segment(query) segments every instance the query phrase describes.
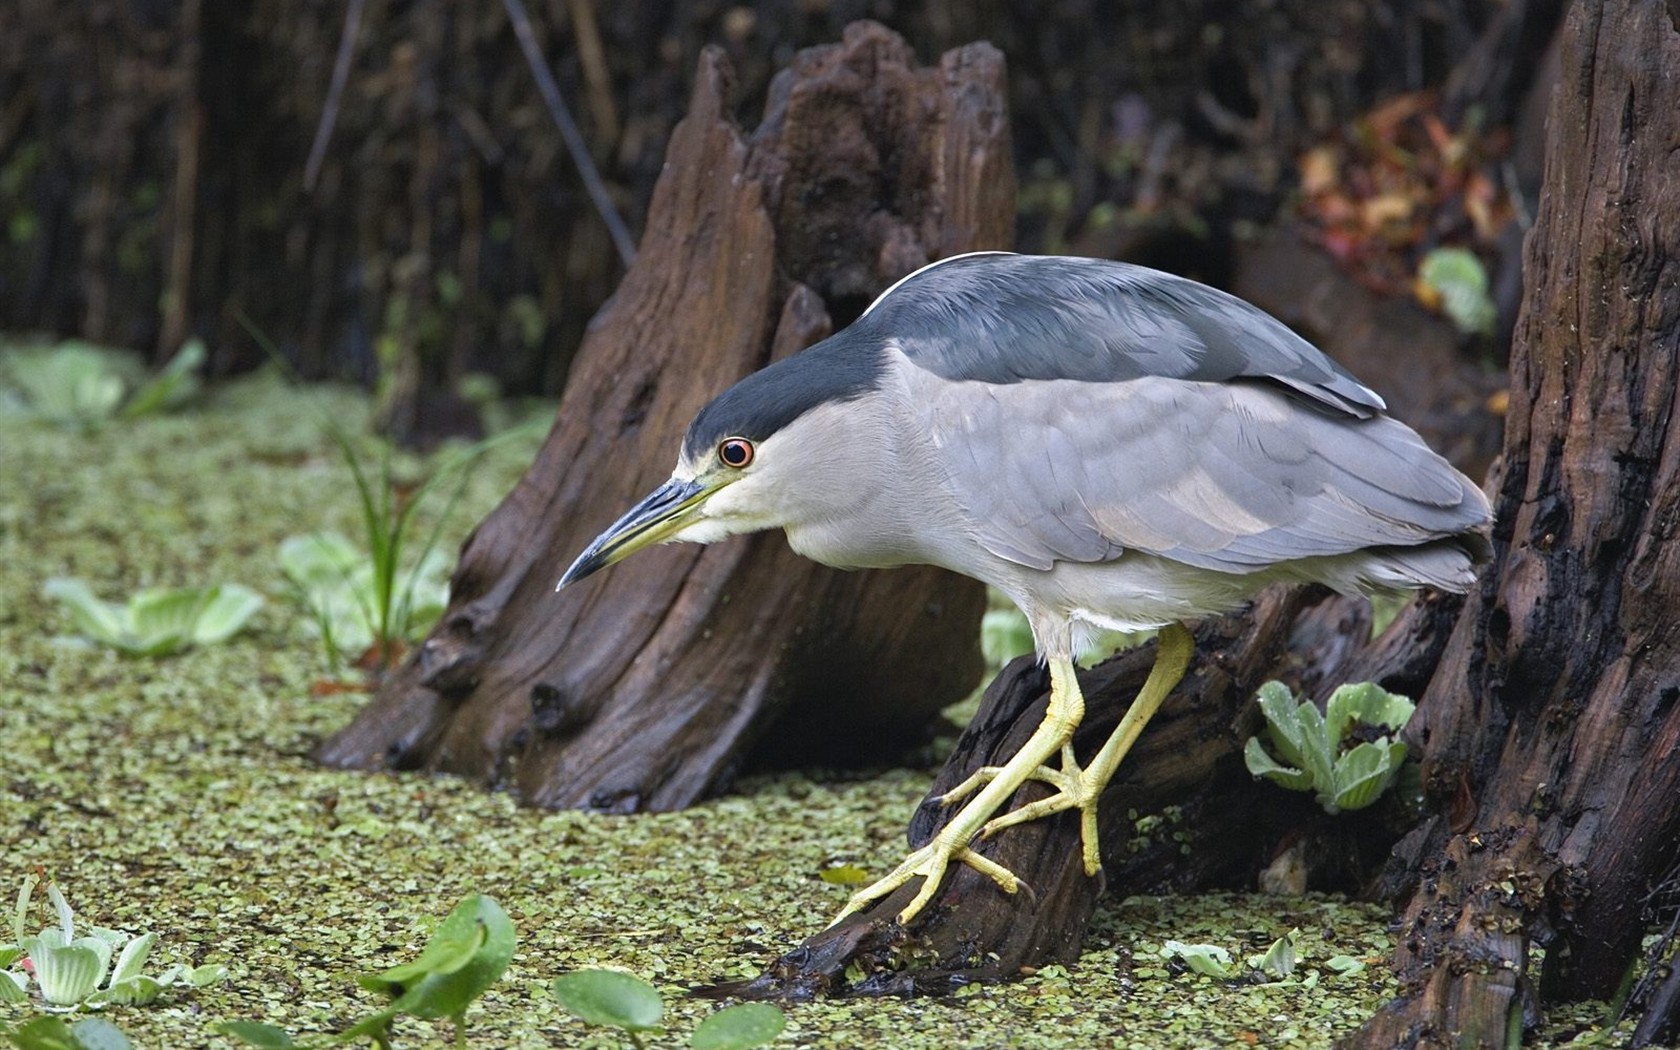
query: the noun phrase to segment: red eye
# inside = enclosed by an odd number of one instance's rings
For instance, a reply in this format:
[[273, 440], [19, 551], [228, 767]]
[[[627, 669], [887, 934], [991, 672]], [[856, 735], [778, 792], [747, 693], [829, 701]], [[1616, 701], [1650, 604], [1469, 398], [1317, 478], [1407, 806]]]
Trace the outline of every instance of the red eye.
[[729, 438], [720, 443], [717, 454], [719, 459], [724, 465], [736, 469], [743, 469], [752, 462], [755, 450], [751, 442], [743, 438]]

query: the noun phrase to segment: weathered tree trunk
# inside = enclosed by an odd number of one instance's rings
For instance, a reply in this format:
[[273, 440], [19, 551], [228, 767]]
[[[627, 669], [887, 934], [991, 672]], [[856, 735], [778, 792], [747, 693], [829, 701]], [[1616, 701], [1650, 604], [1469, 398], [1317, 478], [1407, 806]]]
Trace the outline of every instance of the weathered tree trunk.
[[[1628, 970], [1648, 923], [1643, 904], [1680, 861], [1680, 645], [1672, 626], [1680, 594], [1680, 421], [1675, 415], [1680, 356], [1680, 188], [1671, 157], [1680, 132], [1680, 15], [1658, 5], [1620, 0], [1576, 5], [1565, 35], [1540, 218], [1527, 247], [1527, 293], [1515, 348], [1508, 432], [1496, 477], [1496, 557], [1468, 600], [1425, 599], [1410, 606], [1382, 639], [1367, 647], [1341, 604], [1269, 596], [1256, 605], [1248, 639], [1232, 644], [1244, 617], [1202, 625], [1192, 675], [1168, 701], [1102, 799], [1105, 873], [1121, 893], [1225, 883], [1251, 875], [1290, 823], [1314, 819], [1252, 789], [1236, 755], [1253, 686], [1266, 677], [1294, 678], [1316, 695], [1337, 679], [1372, 679], [1422, 699], [1412, 730], [1433, 815], [1403, 840], [1390, 861], [1390, 892], [1411, 897], [1397, 960], [1406, 993], [1348, 1042], [1350, 1046], [1504, 1046], [1511, 1026], [1525, 1021], [1527, 948], [1536, 939], [1548, 946], [1541, 998], [1608, 996]], [[903, 991], [1013, 973], [1018, 967], [1071, 956], [1100, 886], [1079, 873], [1077, 828], [1069, 817], [1007, 830], [981, 850], [1022, 874], [1033, 890], [1011, 898], [965, 868], [906, 929], [892, 921], [914, 886], [804, 943], [745, 990], [762, 995]], [[1044, 682], [1019, 665], [1002, 675], [911, 829], [924, 842], [939, 820], [931, 798], [978, 766], [1007, 755], [1042, 717]], [[1147, 658], [1133, 654], [1082, 677], [1088, 697], [1082, 741], [1105, 735], [1140, 683]], [[1132, 854], [1128, 811], [1155, 812], [1180, 806], [1183, 852]], [[1680, 1011], [1680, 982], [1665, 981], [1652, 998], [1653, 1010]], [[1650, 1016], [1640, 1031], [1655, 1034], [1680, 1018]]]
[[973, 687], [979, 675], [980, 585], [930, 568], [842, 575], [796, 557], [779, 535], [647, 552], [556, 597], [557, 575], [599, 530], [670, 472], [685, 424], [708, 399], [743, 375], [824, 336], [897, 278], [933, 258], [1011, 243], [1013, 196], [1001, 56], [986, 44], [951, 51], [937, 68], [916, 68], [903, 41], [875, 24], [858, 24], [837, 45], [803, 51], [773, 88], [765, 121], [749, 141], [728, 118], [729, 73], [719, 52], [704, 55], [690, 113], [674, 134], [635, 265], [590, 330], [548, 441], [528, 475], [467, 541], [441, 624], [350, 725], [320, 748], [320, 758], [335, 765], [417, 767], [453, 771], [505, 786], [535, 805], [626, 811], [682, 807], [727, 783], [756, 741], [760, 753], [855, 762], [882, 757], [918, 738], [935, 712]]
[[1576, 3], [1562, 41], [1563, 77], [1553, 103], [1542, 208], [1526, 248], [1526, 300], [1517, 334], [1502, 482], [1497, 492], [1496, 561], [1470, 600], [1418, 710], [1425, 788], [1441, 811], [1398, 849], [1395, 874], [1412, 892], [1397, 958], [1406, 993], [1352, 1042], [1362, 1046], [1443, 1045], [1502, 1046], [1530, 996], [1526, 951], [1534, 938], [1548, 945], [1540, 999], [1608, 997], [1626, 973], [1646, 928], [1645, 898], [1680, 853], [1680, 640], [1672, 626], [1680, 597], [1680, 420], [1674, 416], [1680, 371], [1680, 185], [1673, 159], [1680, 128], [1680, 11], [1636, 0]]

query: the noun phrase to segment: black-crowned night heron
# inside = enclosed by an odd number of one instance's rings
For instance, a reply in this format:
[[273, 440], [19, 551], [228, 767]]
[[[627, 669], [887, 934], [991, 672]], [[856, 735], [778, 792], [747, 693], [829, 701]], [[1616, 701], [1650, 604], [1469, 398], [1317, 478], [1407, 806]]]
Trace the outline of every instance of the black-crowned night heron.
[[[1320, 582], [1349, 595], [1429, 587], [1463, 592], [1487, 548], [1488, 504], [1478, 487], [1431, 450], [1411, 428], [1386, 416], [1382, 399], [1273, 317], [1226, 293], [1161, 272], [1107, 261], [984, 253], [951, 258], [921, 269], [889, 288], [854, 324], [821, 343], [745, 378], [704, 407], [688, 428], [674, 475], [595, 540], [563, 575], [562, 587], [649, 545], [671, 541], [712, 542], [740, 533], [781, 527], [795, 552], [845, 569], [927, 563], [981, 580], [1008, 595], [1025, 614], [1052, 681], [1047, 714], [1028, 742], [1004, 766], [985, 768], [943, 798], [948, 805], [967, 800], [930, 842], [848, 903], [840, 918], [920, 876], [920, 892], [898, 916], [905, 922], [928, 903], [952, 860], [969, 864], [1012, 893], [1020, 884], [1010, 871], [970, 849], [974, 836], [1066, 810], [1080, 810], [1085, 871], [1098, 872], [1097, 798], [1145, 724], [1185, 672], [1193, 645], [1183, 620], [1230, 609], [1273, 581]], [[1084, 711], [1072, 660], [1085, 630], [1158, 628], [1158, 657], [1145, 685], [1102, 750], [1081, 766], [1069, 743]], [[1052, 796], [1000, 814], [1016, 788], [1034, 778], [1052, 785]]]

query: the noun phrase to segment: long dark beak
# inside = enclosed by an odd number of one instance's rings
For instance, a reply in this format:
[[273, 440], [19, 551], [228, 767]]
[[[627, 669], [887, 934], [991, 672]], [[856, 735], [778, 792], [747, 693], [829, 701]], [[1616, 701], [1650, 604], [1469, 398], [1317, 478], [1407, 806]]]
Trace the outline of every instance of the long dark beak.
[[662, 542], [689, 523], [692, 511], [715, 489], [697, 480], [684, 481], [673, 478], [643, 499], [591, 543], [560, 578], [557, 591], [644, 548]]

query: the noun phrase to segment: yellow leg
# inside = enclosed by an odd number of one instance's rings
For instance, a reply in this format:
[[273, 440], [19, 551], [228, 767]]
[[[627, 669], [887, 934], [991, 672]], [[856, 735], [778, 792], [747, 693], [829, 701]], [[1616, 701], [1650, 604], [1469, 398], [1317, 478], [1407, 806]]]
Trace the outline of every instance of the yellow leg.
[[1070, 659], [1050, 660], [1051, 694], [1044, 720], [1029, 739], [1004, 766], [995, 768], [985, 782], [929, 843], [909, 854], [890, 874], [856, 893], [834, 919], [835, 923], [919, 876], [924, 880], [918, 894], [898, 915], [899, 922], [908, 922], [931, 900], [952, 860], [965, 863], [991, 878], [1004, 892], [1015, 893], [1021, 884], [1012, 872], [970, 850], [969, 842], [994, 816], [1022, 784], [1039, 776], [1045, 762], [1065, 746], [1083, 715], [1083, 701]]
[[1081, 811], [1081, 833], [1084, 865], [1087, 875], [1095, 875], [1100, 869], [1097, 811], [1099, 797], [1120, 763], [1171, 690], [1182, 680], [1193, 651], [1193, 637], [1181, 624], [1170, 624], [1160, 630], [1156, 659], [1145, 684], [1104, 746], [1085, 769], [1078, 768], [1069, 749], [1064, 751], [1062, 770], [1038, 770], [1032, 778], [1047, 781], [1059, 789], [1054, 795], [989, 820], [980, 831], [985, 838], [1007, 827], [1075, 808]]

